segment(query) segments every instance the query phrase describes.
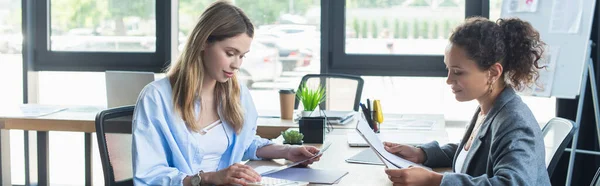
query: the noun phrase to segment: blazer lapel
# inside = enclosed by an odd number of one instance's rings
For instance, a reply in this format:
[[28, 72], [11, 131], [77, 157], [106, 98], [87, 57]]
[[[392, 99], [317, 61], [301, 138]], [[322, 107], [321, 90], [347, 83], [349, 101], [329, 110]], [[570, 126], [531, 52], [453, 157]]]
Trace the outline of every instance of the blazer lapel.
[[[508, 102], [514, 98], [516, 94], [514, 90], [510, 87], [505, 87], [503, 91], [499, 94], [494, 103], [491, 110], [488, 113], [479, 130], [479, 132], [475, 138], [473, 139], [472, 144], [465, 159], [462, 169], [462, 173], [466, 173], [471, 161], [477, 152], [477, 151], [481, 145], [482, 140], [486, 137], [487, 133], [492, 122], [496, 116]], [[480, 111], [479, 107], [473, 119], [474, 121], [478, 115]], [[473, 127], [472, 125], [467, 134], [471, 134]], [[468, 138], [466, 134], [463, 139], [466, 143], [465, 138]]]
[[[455, 154], [456, 154], [453, 159], [452, 168], [453, 166], [453, 171], [456, 172], [456, 166], [455, 166], [458, 155], [462, 150], [463, 149], [465, 144], [468, 140], [476, 122], [477, 117], [480, 110], [479, 106], [471, 120], [467, 130], [464, 135], [460, 143], [459, 144]], [[463, 165], [458, 165], [461, 166]]]

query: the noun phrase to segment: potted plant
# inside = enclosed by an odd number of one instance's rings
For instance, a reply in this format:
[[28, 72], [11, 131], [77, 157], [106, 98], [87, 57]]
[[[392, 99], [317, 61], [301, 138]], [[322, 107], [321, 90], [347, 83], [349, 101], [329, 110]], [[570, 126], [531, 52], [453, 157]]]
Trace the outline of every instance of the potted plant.
[[305, 136], [301, 133], [295, 130], [290, 130], [282, 132], [281, 133], [282, 137], [283, 135], [284, 140], [284, 144], [296, 145], [300, 145], [304, 142], [302, 140], [304, 137]]
[[325, 136], [326, 118], [319, 115], [315, 117], [311, 117], [311, 115], [314, 111], [325, 99], [325, 89], [321, 86], [319, 86], [315, 89], [311, 89], [307, 87], [306, 83], [303, 83], [298, 90], [296, 95], [303, 105], [302, 118], [301, 116], [298, 123], [299, 125], [299, 130], [305, 137], [303, 141], [307, 143], [323, 143]]
[[311, 89], [307, 87], [306, 83], [303, 83], [300, 87], [296, 94], [296, 95], [301, 102], [303, 106], [302, 117], [309, 117], [319, 105], [320, 104], [325, 100], [325, 89], [321, 86], [319, 86], [315, 89]]

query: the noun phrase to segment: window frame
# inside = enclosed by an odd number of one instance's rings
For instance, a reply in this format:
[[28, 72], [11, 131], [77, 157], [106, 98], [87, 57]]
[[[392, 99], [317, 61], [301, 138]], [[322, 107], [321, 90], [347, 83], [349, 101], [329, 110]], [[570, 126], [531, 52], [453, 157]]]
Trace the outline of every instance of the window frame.
[[117, 52], [57, 51], [51, 51], [49, 38], [50, 34], [51, 13], [50, 0], [35, 1], [35, 7], [36, 11], [32, 13], [36, 20], [34, 34], [36, 39], [33, 43], [33, 71], [77, 71], [100, 72], [108, 70], [121, 70], [142, 71], [161, 72], [169, 63], [171, 59], [171, 26], [173, 25], [171, 21], [171, 0], [155, 0], [156, 46], [154, 52]]
[[[443, 77], [447, 75], [447, 71], [443, 63], [443, 55], [402, 55], [358, 54], [349, 54], [345, 53], [345, 44], [346, 40], [345, 35], [340, 33], [345, 33], [346, 23], [345, 16], [346, 6], [346, 0], [322, 2], [322, 7], [329, 7], [329, 10], [322, 10], [322, 16], [327, 14], [323, 20], [321, 27], [322, 34], [321, 46], [323, 50], [322, 55], [322, 73], [339, 73], [356, 75], [381, 76], [416, 76]], [[489, 17], [489, 0], [465, 0], [465, 17], [478, 16]]]

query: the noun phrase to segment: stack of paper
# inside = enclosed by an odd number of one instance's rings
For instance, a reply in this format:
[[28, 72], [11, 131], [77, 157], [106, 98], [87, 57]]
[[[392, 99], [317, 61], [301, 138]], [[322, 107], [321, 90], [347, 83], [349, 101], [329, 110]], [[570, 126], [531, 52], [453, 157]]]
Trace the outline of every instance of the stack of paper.
[[387, 168], [406, 168], [412, 166], [420, 166], [429, 169], [431, 169], [426, 167], [412, 162], [395, 155], [385, 150], [383, 143], [376, 135], [364, 119], [360, 119], [357, 124], [356, 128], [359, 133], [367, 142], [370, 146], [373, 151], [377, 154], [381, 161], [385, 164]]

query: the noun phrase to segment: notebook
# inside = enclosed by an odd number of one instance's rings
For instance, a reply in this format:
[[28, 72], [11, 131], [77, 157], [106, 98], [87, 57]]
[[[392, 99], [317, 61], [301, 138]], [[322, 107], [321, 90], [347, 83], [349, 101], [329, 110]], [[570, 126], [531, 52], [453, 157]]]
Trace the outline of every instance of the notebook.
[[372, 149], [368, 148], [351, 157], [345, 160], [347, 161], [345, 162], [352, 163], [367, 164], [380, 165], [384, 165], [384, 163], [380, 160]]

